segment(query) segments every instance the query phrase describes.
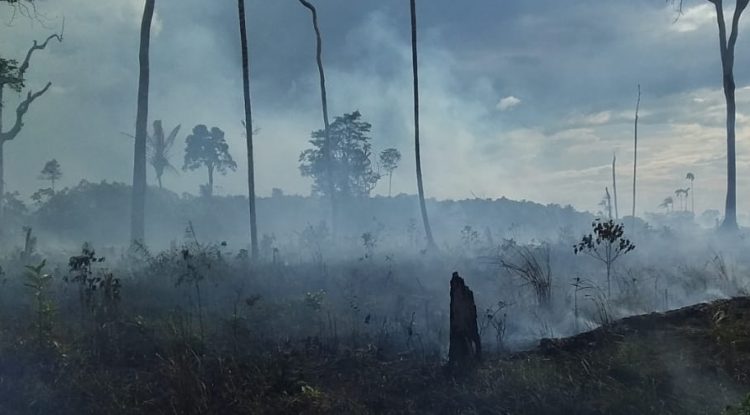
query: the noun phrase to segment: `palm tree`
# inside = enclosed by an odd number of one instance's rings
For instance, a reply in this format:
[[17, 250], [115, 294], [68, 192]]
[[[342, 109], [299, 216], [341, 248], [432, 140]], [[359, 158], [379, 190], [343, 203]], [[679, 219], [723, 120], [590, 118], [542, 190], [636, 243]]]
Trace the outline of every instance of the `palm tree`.
[[248, 167], [248, 190], [251, 243], [251, 255], [253, 260], [257, 260], [259, 247], [258, 248], [256, 211], [256, 201], [254, 167], [253, 142], [252, 117], [249, 78], [249, 58], [244, 0], [238, 0], [238, 8], [241, 44], [243, 87], [243, 92], [244, 100], [246, 141]]
[[[695, 177], [693, 173], [692, 172], [688, 172], [686, 176], [686, 179], [690, 181], [690, 190], [692, 191], [694, 188], [694, 183]], [[691, 199], [691, 210], [694, 216], [695, 213], [694, 204], [694, 192], [692, 192]]]
[[678, 203], [680, 210], [682, 207], [682, 195], [683, 189], [676, 189], [674, 193]]
[[417, 32], [416, 19], [416, 0], [410, 0], [411, 22], [412, 63], [413, 75], [414, 111], [415, 151], [416, 170], [418, 190], [421, 213], [423, 219], [423, 223], [427, 240], [428, 248], [434, 250], [436, 247], [427, 215], [422, 175], [420, 150], [419, 131], [419, 103], [418, 80]]
[[148, 106], [150, 33], [155, 4], [155, 0], [146, 0], [142, 19], [140, 35], [139, 61], [140, 67], [137, 100], [136, 129], [135, 134], [131, 218], [131, 241], [138, 241], [143, 242], [145, 235], [145, 204], [146, 182], [146, 153]]
[[673, 206], [674, 201], [672, 197], [671, 196], [666, 198], [665, 198], [661, 204], [658, 206], [665, 209], [668, 213], [669, 211], [671, 206], [672, 208]]
[[156, 176], [159, 188], [163, 189], [162, 181], [162, 177], [165, 170], [176, 172], [176, 168], [170, 163], [170, 152], [181, 126], [177, 125], [166, 138], [165, 136], [161, 120], [155, 120], [153, 124], [153, 134], [148, 137], [149, 162], [154, 169]]

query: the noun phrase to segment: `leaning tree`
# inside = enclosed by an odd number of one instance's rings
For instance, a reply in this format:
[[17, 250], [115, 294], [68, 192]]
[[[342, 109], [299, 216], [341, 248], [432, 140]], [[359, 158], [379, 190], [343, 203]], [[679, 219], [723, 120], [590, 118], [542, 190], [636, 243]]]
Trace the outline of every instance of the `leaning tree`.
[[423, 221], [428, 248], [434, 250], [437, 248], [433, 236], [427, 213], [424, 192], [422, 174], [420, 144], [419, 125], [419, 111], [418, 68], [417, 43], [416, 0], [410, 0], [411, 24], [412, 67], [413, 77], [414, 115], [414, 137], [415, 157], [418, 192], [421, 214]]

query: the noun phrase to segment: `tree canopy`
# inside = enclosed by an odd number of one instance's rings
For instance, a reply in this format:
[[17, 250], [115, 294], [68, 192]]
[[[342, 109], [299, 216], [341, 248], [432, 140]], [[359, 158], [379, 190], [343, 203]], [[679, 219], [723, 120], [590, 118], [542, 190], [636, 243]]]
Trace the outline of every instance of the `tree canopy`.
[[[361, 119], [361, 114], [358, 110], [335, 118], [334, 122], [330, 124], [329, 130], [330, 154], [330, 166], [326, 163], [326, 136], [324, 130], [313, 131], [310, 143], [313, 147], [302, 152], [299, 158], [301, 175], [314, 179], [312, 189], [314, 194], [327, 195], [328, 189], [332, 187], [338, 196], [347, 197], [367, 197], [381, 177], [372, 167], [370, 136], [371, 124]], [[332, 186], [328, 181], [327, 170], [330, 167]]]

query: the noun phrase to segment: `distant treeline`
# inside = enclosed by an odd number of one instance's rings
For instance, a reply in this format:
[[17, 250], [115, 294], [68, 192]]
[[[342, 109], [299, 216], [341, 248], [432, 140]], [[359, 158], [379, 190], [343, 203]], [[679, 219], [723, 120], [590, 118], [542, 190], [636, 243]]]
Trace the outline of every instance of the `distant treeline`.
[[[81, 181], [77, 186], [37, 196], [35, 202], [25, 203], [11, 195], [6, 204], [10, 223], [5, 236], [21, 235], [23, 226], [32, 226], [36, 233], [58, 242], [79, 244], [84, 240], [99, 245], [124, 245], [128, 242], [129, 223], [122, 219], [129, 217], [131, 186], [122, 183]], [[458, 201], [427, 201], [434, 216], [436, 233], [441, 236], [440, 245], [458, 243], [469, 229], [478, 239], [499, 241], [507, 237], [518, 239], [554, 239], [562, 233], [586, 229], [592, 218], [592, 214], [579, 212], [570, 206], [546, 205], [525, 201], [515, 201], [503, 198], [494, 200], [478, 198]], [[198, 238], [206, 242], [226, 241], [243, 247], [247, 244], [249, 231], [245, 219], [248, 199], [244, 196], [194, 196], [151, 187], [147, 198], [146, 215], [149, 243], [162, 246], [183, 238], [187, 225], [191, 222]], [[423, 240], [423, 233], [419, 221], [419, 203], [416, 196], [402, 194], [390, 198], [381, 196], [345, 201], [340, 212], [338, 225], [343, 238], [358, 238], [365, 232], [377, 234], [381, 244], [398, 244]], [[326, 198], [303, 196], [289, 196], [276, 189], [272, 197], [258, 198], [258, 212], [265, 218], [259, 231], [280, 241], [296, 238], [308, 227], [327, 228], [329, 215]]]

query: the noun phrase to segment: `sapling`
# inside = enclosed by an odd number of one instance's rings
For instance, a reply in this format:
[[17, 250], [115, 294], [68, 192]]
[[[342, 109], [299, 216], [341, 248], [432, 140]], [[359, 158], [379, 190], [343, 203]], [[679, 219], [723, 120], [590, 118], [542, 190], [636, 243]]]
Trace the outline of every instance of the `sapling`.
[[580, 242], [574, 245], [574, 254], [584, 253], [605, 264], [606, 268], [607, 286], [607, 297], [611, 296], [611, 273], [613, 265], [617, 259], [635, 249], [635, 245], [628, 239], [624, 237], [624, 226], [612, 220], [602, 221], [599, 218], [592, 223], [593, 232], [583, 236]]
[[34, 324], [37, 338], [37, 343], [40, 349], [46, 348], [50, 343], [54, 310], [52, 303], [49, 298], [48, 292], [52, 279], [52, 275], [43, 272], [46, 265], [46, 259], [39, 264], [34, 266], [27, 265], [25, 275], [26, 281], [24, 285], [32, 290], [36, 309], [36, 320]]

